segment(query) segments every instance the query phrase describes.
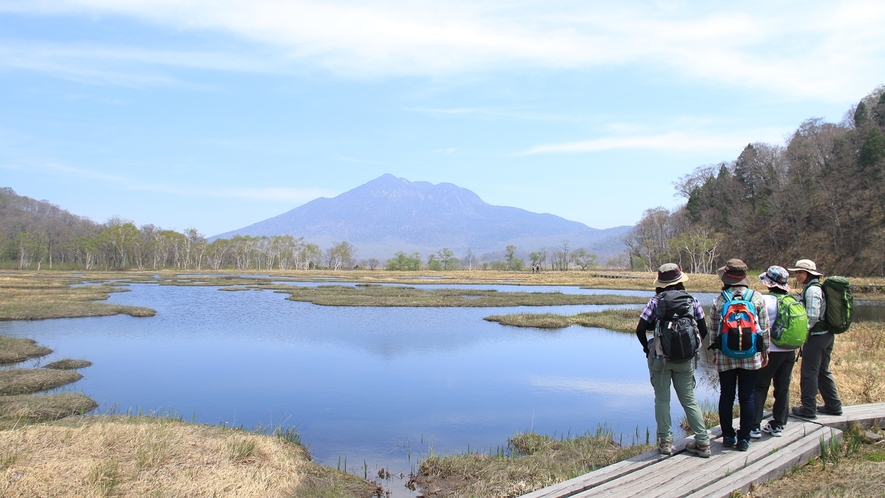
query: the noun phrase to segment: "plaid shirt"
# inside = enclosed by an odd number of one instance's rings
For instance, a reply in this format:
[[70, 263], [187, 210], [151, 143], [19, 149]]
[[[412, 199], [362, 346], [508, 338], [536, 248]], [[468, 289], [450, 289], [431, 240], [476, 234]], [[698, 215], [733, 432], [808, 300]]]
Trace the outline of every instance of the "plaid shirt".
[[[713, 350], [713, 363], [719, 372], [740, 368], [748, 370], [758, 370], [762, 368], [762, 356], [759, 352], [752, 357], [743, 359], [738, 359], [727, 357], [719, 350]], [[763, 296], [758, 292], [754, 291], [750, 301], [757, 310], [757, 329], [763, 336], [766, 351], [770, 345], [770, 322]], [[721, 292], [714, 301], [711, 308], [711, 324], [710, 335], [712, 345], [721, 334], [720, 328], [721, 316], [725, 301]], [[734, 296], [743, 294], [748, 288], [744, 286], [729, 287]]]
[[[804, 285], [802, 297], [802, 301], [806, 309], [808, 318], [808, 327], [810, 331], [825, 315], [826, 307], [826, 303], [823, 297], [823, 292], [820, 286], [818, 278], [813, 278]], [[827, 333], [827, 330], [813, 331], [809, 335], [819, 335]]]

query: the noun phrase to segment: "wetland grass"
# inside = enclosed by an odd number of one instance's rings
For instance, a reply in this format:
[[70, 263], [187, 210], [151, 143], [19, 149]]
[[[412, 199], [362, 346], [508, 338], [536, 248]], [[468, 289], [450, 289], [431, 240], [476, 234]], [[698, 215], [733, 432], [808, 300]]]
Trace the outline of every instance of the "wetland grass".
[[0, 429], [22, 424], [58, 420], [66, 417], [85, 414], [97, 408], [98, 404], [90, 398], [80, 393], [65, 392], [61, 393], [34, 395], [22, 395], [0, 396]]
[[73, 370], [77, 369], [86, 368], [92, 366], [92, 362], [86, 360], [66, 359], [56, 361], [52, 362], [42, 367], [47, 369], [64, 370]]
[[29, 359], [45, 356], [52, 353], [52, 350], [46, 347], [38, 345], [35, 340], [24, 338], [13, 338], [4, 336], [0, 336], [0, 365], [21, 363]]
[[572, 294], [566, 294], [559, 292], [500, 292], [493, 290], [449, 289], [422, 289], [414, 287], [396, 286], [360, 286], [356, 287], [333, 285], [314, 287], [276, 286], [271, 288], [276, 292], [289, 294], [288, 300], [308, 302], [319, 305], [328, 306], [416, 307], [502, 307], [525, 306], [591, 305], [644, 304], [648, 299], [632, 296]]
[[153, 316], [155, 311], [147, 308], [117, 305], [95, 302], [108, 299], [110, 293], [126, 291], [115, 285], [100, 285], [72, 286], [84, 282], [84, 278], [73, 277], [63, 273], [45, 272], [19, 272], [0, 276], [0, 320], [37, 320], [41, 319], [104, 316], [126, 314], [136, 317]]
[[193, 424], [175, 419], [116, 415], [106, 416], [72, 417], [48, 424], [32, 425], [0, 431], [1, 462], [6, 466], [5, 473], [17, 477], [0, 480], [0, 495], [7, 497], [43, 496], [233, 496], [254, 497], [277, 496], [325, 496], [370, 497], [378, 494], [377, 484], [312, 463], [305, 447], [282, 438], [252, 433], [238, 429]]
[[470, 496], [497, 497], [514, 497], [585, 473], [648, 451], [653, 447], [646, 444], [622, 446], [615, 440], [613, 432], [604, 426], [582, 436], [558, 438], [534, 433], [517, 434], [509, 440], [507, 448], [487, 453], [467, 453], [440, 457], [433, 455], [421, 462], [418, 473], [411, 481], [422, 488], [424, 496], [436, 498]]
[[[572, 315], [564, 315], [547, 313], [541, 314], [524, 313], [520, 314], [496, 315], [485, 317], [484, 320], [495, 322], [508, 326], [556, 329], [577, 325], [588, 327], [603, 328], [614, 331], [631, 333], [635, 331], [640, 309], [609, 309], [596, 312], [589, 312]], [[645, 304], [647, 300], [643, 299], [641, 304]]]
[[0, 396], [6, 396], [28, 394], [49, 390], [75, 382], [83, 377], [80, 373], [67, 370], [37, 369], [28, 369], [15, 368], [11, 369], [0, 370]]

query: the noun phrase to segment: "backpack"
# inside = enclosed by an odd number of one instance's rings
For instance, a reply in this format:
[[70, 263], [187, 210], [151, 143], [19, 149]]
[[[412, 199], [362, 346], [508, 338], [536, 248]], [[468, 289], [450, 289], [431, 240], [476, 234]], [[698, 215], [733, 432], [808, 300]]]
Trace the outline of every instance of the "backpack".
[[794, 348], [800, 347], [806, 342], [808, 335], [808, 321], [807, 312], [803, 304], [798, 301], [794, 296], [787, 294], [774, 294], [777, 299], [777, 315], [771, 327], [771, 339], [774, 344], [781, 347]]
[[[830, 276], [824, 280], [823, 284], [816, 283], [822, 288], [826, 305], [825, 316], [821, 318], [820, 322], [824, 322], [827, 330], [835, 334], [844, 333], [850, 326], [852, 321], [853, 307], [853, 297], [848, 279], [840, 276]], [[825, 330], [816, 324], [813, 328], [812, 331]]]
[[720, 333], [717, 339], [719, 348], [724, 355], [736, 359], [752, 358], [760, 349], [757, 344], [762, 345], [762, 337], [758, 332], [756, 307], [751, 301], [754, 291], [747, 289], [741, 296], [735, 296], [728, 290], [723, 290], [721, 294], [725, 302], [721, 312]]
[[694, 298], [684, 290], [671, 290], [660, 293], [655, 313], [656, 317], [655, 334], [656, 341], [660, 346], [660, 351], [664, 357], [671, 361], [678, 362], [692, 359], [697, 354], [700, 344], [699, 330], [693, 314], [693, 304]]

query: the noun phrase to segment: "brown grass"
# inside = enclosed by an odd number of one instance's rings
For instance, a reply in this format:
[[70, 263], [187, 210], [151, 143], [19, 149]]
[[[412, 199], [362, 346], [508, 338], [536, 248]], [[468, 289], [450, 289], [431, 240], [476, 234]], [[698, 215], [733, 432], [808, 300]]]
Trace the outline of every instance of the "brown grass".
[[66, 370], [71, 370], [85, 368], [92, 366], [92, 362], [86, 360], [66, 359], [62, 359], [50, 363], [42, 367], [47, 369]]
[[111, 292], [121, 292], [117, 286], [102, 285], [71, 287], [72, 284], [80, 283], [86, 279], [53, 272], [19, 272], [0, 277], [0, 320], [29, 320], [126, 314], [136, 317], [153, 316], [156, 311], [146, 308], [116, 305], [94, 302], [106, 300]]
[[492, 307], [621, 304], [644, 304], [648, 299], [631, 296], [574, 294], [566, 294], [558, 292], [499, 292], [492, 290], [446, 289], [434, 289], [430, 290], [413, 287], [391, 286], [360, 286], [354, 287], [335, 285], [314, 287], [276, 286], [274, 291], [289, 294], [289, 300], [310, 302], [314, 304], [328, 306], [419, 307]]
[[0, 469], [6, 477], [0, 480], [0, 497], [60, 496], [179, 496], [198, 497], [221, 496], [256, 497], [318, 496], [371, 496], [376, 490], [375, 486], [360, 479], [313, 464], [303, 446], [276, 437], [256, 434], [234, 429], [190, 424], [176, 420], [148, 417], [73, 417], [50, 425], [40, 424], [0, 432]]
[[419, 485], [427, 498], [482, 497], [511, 498], [565, 480], [648, 451], [652, 447], [647, 445], [621, 446], [613, 440], [611, 432], [604, 429], [584, 436], [558, 439], [533, 433], [518, 434], [509, 440], [509, 451], [512, 456], [506, 456], [500, 452], [493, 454], [468, 453], [442, 457], [431, 456], [422, 462], [413, 483]]
[[74, 415], [81, 415], [89, 412], [98, 406], [96, 402], [87, 396], [77, 393], [55, 393], [57, 394], [34, 395], [0, 396], [0, 429], [12, 427], [30, 423], [57, 420]]
[[15, 369], [0, 370], [0, 396], [16, 395], [34, 393], [60, 387], [75, 382], [84, 376], [76, 372], [61, 370], [35, 369]]
[[0, 365], [5, 364], [12, 364], [19, 363], [31, 358], [41, 357], [52, 353], [52, 349], [37, 345], [35, 340], [24, 338], [15, 338], [0, 336]]
[[597, 312], [589, 312], [572, 315], [563, 315], [547, 313], [543, 314], [534, 314], [530, 313], [488, 316], [483, 320], [497, 322], [503, 325], [522, 327], [547, 328], [552, 329], [563, 328], [574, 325], [580, 325], [585, 327], [602, 328], [622, 332], [634, 332], [638, 321], [639, 309], [610, 309]]

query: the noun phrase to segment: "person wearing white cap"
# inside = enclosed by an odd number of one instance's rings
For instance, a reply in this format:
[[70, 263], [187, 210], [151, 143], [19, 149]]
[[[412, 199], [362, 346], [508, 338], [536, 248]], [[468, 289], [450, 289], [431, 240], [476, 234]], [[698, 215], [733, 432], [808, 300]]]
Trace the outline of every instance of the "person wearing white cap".
[[[824, 319], [826, 311], [826, 301], [819, 278], [824, 275], [817, 270], [815, 262], [809, 259], [801, 259], [796, 262], [795, 267], [787, 269], [795, 275], [798, 283], [803, 286], [802, 301], [807, 310], [809, 331], [809, 336], [801, 351], [800, 389], [801, 393], [801, 406], [792, 408], [791, 413], [795, 416], [808, 419], [815, 419], [817, 412], [833, 415], [842, 415], [842, 403], [838, 393], [834, 378], [829, 368], [835, 335], [827, 330], [827, 325]], [[817, 407], [816, 398], [819, 391], [825, 404]]]

